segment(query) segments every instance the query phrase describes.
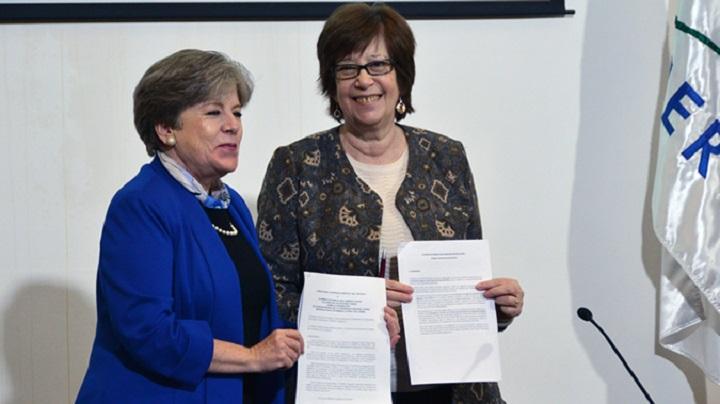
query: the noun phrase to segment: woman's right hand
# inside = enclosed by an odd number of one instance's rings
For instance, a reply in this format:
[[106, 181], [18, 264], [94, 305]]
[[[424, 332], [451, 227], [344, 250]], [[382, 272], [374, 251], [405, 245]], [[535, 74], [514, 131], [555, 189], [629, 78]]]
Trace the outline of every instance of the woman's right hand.
[[279, 369], [287, 369], [292, 367], [299, 357], [304, 351], [304, 342], [302, 336], [297, 330], [291, 329], [276, 329], [267, 337], [253, 346], [249, 350], [252, 358], [253, 366], [256, 372], [267, 372]]
[[302, 336], [296, 329], [276, 329], [267, 337], [250, 348], [235, 343], [217, 339], [213, 339], [213, 356], [208, 371], [212, 373], [258, 373], [290, 368], [304, 351], [304, 344]]
[[399, 282], [400, 281], [386, 279], [386, 292], [387, 304], [391, 307], [395, 308], [400, 307], [401, 303], [408, 303], [412, 301], [413, 288], [409, 285]]

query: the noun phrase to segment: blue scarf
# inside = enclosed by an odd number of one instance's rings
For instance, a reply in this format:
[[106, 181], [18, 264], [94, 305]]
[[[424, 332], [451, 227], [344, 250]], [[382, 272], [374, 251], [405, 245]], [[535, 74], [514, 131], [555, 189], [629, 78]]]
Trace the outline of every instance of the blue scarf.
[[215, 209], [228, 209], [230, 202], [230, 196], [225, 184], [220, 182], [221, 187], [208, 193], [204, 188], [192, 175], [186, 168], [163, 152], [158, 151], [157, 154], [162, 164], [172, 177], [178, 181], [181, 185], [195, 196], [205, 207]]

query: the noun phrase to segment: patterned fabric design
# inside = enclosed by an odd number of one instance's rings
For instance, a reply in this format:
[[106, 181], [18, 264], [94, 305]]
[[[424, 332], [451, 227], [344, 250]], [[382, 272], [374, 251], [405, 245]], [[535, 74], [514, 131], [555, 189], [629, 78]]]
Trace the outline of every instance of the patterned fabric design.
[[[354, 275], [377, 276], [383, 204], [380, 197], [356, 175], [339, 142], [339, 127], [315, 134], [276, 150], [270, 162], [258, 200], [258, 232], [261, 248], [274, 277], [280, 314], [288, 321], [296, 322], [304, 271]], [[462, 144], [443, 135], [402, 125], [407, 140], [409, 156], [407, 172], [395, 200], [396, 205], [416, 240], [481, 239], [481, 228], [474, 183]], [[454, 404], [486, 403], [491, 404], [503, 403], [496, 383], [476, 383], [453, 386]]]

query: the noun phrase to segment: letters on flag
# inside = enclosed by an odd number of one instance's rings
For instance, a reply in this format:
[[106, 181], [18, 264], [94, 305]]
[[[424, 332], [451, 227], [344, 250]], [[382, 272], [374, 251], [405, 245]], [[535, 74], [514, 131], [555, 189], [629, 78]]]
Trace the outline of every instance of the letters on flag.
[[680, 0], [674, 29], [675, 42], [666, 99], [661, 118], [657, 166], [653, 197], [653, 222], [656, 235], [664, 247], [660, 288], [659, 338], [661, 345], [689, 358], [702, 368], [708, 378], [720, 384], [720, 263], [720, 46], [720, 4], [715, 0]]

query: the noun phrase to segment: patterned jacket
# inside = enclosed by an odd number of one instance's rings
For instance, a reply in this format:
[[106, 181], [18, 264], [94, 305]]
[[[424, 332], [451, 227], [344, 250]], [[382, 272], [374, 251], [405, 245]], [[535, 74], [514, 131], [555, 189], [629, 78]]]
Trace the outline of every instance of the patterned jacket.
[[[290, 322], [296, 322], [304, 271], [354, 275], [377, 276], [383, 201], [369, 186], [356, 175], [339, 141], [339, 127], [310, 136], [276, 150], [270, 162], [258, 200], [258, 233], [261, 249], [273, 274], [281, 316]], [[406, 175], [397, 193], [396, 204], [415, 240], [481, 239], [481, 228], [474, 182], [462, 144], [443, 135], [402, 125], [409, 149], [409, 159]], [[454, 403], [503, 403], [496, 383], [457, 384], [453, 389]]]

